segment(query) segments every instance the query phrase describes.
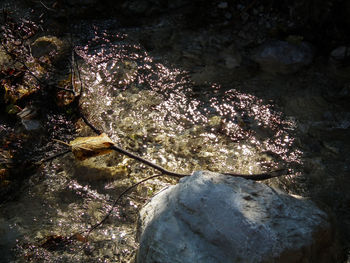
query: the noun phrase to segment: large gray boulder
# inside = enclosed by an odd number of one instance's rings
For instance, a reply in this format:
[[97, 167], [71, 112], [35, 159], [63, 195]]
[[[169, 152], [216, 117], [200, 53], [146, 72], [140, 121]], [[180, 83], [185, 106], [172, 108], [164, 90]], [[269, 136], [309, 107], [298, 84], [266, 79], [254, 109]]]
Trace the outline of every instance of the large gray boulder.
[[140, 243], [137, 259], [137, 263], [156, 262], [168, 263], [218, 262], [222, 263], [229, 262], [304, 262], [333, 262], [335, 255], [333, 232], [327, 216], [324, 212], [320, 210], [310, 201], [288, 195], [277, 191], [261, 183], [209, 172], [196, 172], [191, 176], [180, 180], [179, 184], [168, 188], [157, 194], [140, 212], [138, 236]]

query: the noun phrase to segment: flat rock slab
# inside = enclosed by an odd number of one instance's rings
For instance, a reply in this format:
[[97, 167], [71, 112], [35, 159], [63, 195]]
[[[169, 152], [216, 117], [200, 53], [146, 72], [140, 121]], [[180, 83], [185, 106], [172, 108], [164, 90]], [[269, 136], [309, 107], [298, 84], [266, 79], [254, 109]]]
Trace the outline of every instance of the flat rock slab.
[[191, 176], [180, 180], [179, 184], [167, 188], [156, 195], [151, 200], [140, 212], [138, 235], [140, 242], [140, 246], [137, 258], [137, 263], [160, 262], [179, 262], [183, 263], [204, 262], [280, 262], [334, 262], [335, 254], [334, 235], [326, 213], [317, 208], [311, 201], [291, 196], [275, 190], [264, 184], [240, 178], [231, 177], [220, 174], [208, 172], [196, 172]]

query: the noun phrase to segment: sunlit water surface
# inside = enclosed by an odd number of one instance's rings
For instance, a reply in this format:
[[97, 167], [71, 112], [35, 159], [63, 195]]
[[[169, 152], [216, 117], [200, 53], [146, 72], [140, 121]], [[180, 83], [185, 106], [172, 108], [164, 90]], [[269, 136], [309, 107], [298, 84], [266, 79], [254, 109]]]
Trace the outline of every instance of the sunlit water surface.
[[[108, 35], [99, 34], [87, 44], [77, 46], [76, 51], [80, 58], [78, 62], [83, 88], [81, 107], [88, 119], [98, 128], [106, 133], [118, 145], [172, 171], [187, 173], [198, 170], [252, 174], [283, 168], [289, 169], [289, 176], [269, 183], [283, 186], [297, 177], [302, 152], [295, 145], [294, 133], [296, 128], [295, 120], [284, 117], [276, 108], [273, 103], [238, 91], [233, 87], [223, 89], [219, 83], [209, 83], [204, 86], [194, 86], [186, 71], [172, 66], [158, 58], [151, 57], [138, 43], [134, 43], [122, 34]], [[1, 210], [2, 224], [10, 227], [5, 239], [8, 246], [17, 241], [17, 248], [14, 252], [16, 261], [49, 262], [128, 262], [134, 257], [137, 247], [135, 222], [139, 208], [157, 191], [167, 185], [176, 183], [175, 179], [164, 177], [154, 179], [140, 186], [121, 201], [106, 222], [88, 236], [87, 240], [77, 235], [71, 240], [66, 239], [76, 233], [81, 233], [103, 219], [120, 193], [131, 184], [157, 172], [127, 157], [113, 153], [79, 162], [69, 155], [47, 164], [34, 176], [20, 198]], [[80, 132], [82, 136], [94, 134], [80, 122]], [[76, 82], [77, 86], [81, 84], [77, 76]]]
[[[189, 173], [198, 169], [252, 174], [272, 170], [280, 166], [287, 167], [300, 162], [300, 151], [293, 146], [294, 142], [293, 132], [296, 127], [294, 120], [285, 118], [280, 112], [274, 110], [274, 105], [249, 94], [241, 93], [233, 88], [224, 90], [216, 83], [205, 86], [194, 86], [185, 71], [167, 66], [149, 56], [141, 47], [134, 43], [129, 43], [126, 36], [116, 35], [114, 42], [98, 37], [88, 45], [78, 48], [78, 53], [86, 63], [81, 69], [84, 86], [84, 91], [81, 108], [96, 127], [110, 135], [111, 139], [120, 145], [174, 171]], [[280, 156], [278, 160], [272, 157]]]

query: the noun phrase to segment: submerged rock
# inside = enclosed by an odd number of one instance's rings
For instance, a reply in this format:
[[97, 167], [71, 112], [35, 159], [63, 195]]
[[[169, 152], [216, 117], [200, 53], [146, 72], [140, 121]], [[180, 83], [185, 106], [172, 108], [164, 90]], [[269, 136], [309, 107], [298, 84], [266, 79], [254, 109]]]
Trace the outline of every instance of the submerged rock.
[[35, 119], [33, 119], [37, 117], [39, 109], [31, 105], [26, 107], [16, 115], [20, 118], [23, 125], [27, 131], [34, 131], [39, 130], [42, 126], [40, 120]]
[[62, 50], [64, 46], [63, 41], [62, 41], [56, 37], [52, 36], [44, 36], [35, 40], [31, 48], [32, 52], [32, 56], [37, 59], [43, 56], [54, 56], [58, 54]]
[[196, 172], [192, 176], [182, 179], [178, 185], [169, 187], [158, 194], [141, 210], [139, 222], [139, 234], [140, 246], [137, 258], [137, 263], [150, 262], [267, 262], [334, 262], [334, 238], [332, 228], [325, 213], [319, 209], [310, 201], [288, 195], [277, 191], [263, 184], [247, 180], [209, 172]]
[[272, 41], [264, 44], [257, 48], [257, 49], [253, 55], [252, 59], [259, 64], [262, 70], [266, 72], [272, 73], [276, 73], [287, 74], [294, 73], [298, 71], [303, 67], [310, 64], [313, 58], [313, 52], [311, 47], [307, 43], [303, 42], [296, 44], [291, 43], [283, 41]]

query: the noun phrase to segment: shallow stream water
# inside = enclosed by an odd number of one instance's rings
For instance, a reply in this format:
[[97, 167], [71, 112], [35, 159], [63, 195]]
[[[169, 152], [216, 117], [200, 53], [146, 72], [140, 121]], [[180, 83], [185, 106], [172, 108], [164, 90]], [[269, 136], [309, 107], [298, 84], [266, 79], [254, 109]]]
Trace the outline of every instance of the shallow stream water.
[[[196, 67], [191, 70], [188, 65], [181, 68], [181, 63], [174, 63], [162, 52], [148, 52], [138, 40], [139, 33], [137, 29], [100, 30], [88, 23], [75, 29], [85, 33], [83, 37], [76, 35], [77, 73], [81, 75], [76, 81], [77, 86], [83, 85], [83, 92], [80, 107], [88, 119], [99, 129], [105, 132], [118, 145], [172, 171], [186, 173], [196, 170], [253, 174], [286, 168], [289, 175], [267, 181], [270, 185], [309, 197], [313, 197], [327, 207], [332, 205], [339, 199], [347, 181], [344, 175], [349, 169], [346, 165], [348, 159], [332, 162], [349, 147], [339, 148], [337, 139], [319, 142], [325, 126], [332, 132], [336, 131], [342, 134], [341, 125], [346, 125], [347, 115], [331, 118], [338, 108], [327, 103], [319, 94], [319, 84], [328, 89], [327, 79], [314, 79], [320, 74], [316, 68], [292, 77], [270, 76], [254, 72], [247, 74], [234, 73], [218, 79], [217, 75], [230, 72], [219, 67], [213, 73], [214, 77], [203, 76], [204, 81], [193, 80]], [[176, 183], [175, 178], [159, 177], [139, 186], [120, 201], [106, 222], [84, 239], [85, 231], [103, 219], [120, 193], [130, 185], [158, 172], [116, 152], [82, 161], [76, 161], [71, 153], [45, 164], [25, 183], [18, 198], [3, 205], [0, 212], [0, 254], [4, 255], [1, 262], [93, 262], [132, 262], [137, 248], [136, 225], [137, 213], [141, 206], [157, 191], [168, 185]], [[305, 100], [310, 106], [303, 115], [291, 98]], [[92, 131], [82, 123], [77, 122], [78, 136], [94, 135]], [[342, 203], [334, 212], [339, 214], [344, 208]], [[110, 28], [111, 21], [98, 22]], [[330, 196], [334, 196], [334, 201], [324, 202]], [[339, 175], [333, 176], [328, 173], [331, 169]], [[341, 223], [348, 229], [346, 218]], [[303, 144], [310, 140], [309, 147]], [[66, 239], [76, 234], [70, 241]], [[325, 187], [334, 192], [330, 194]]]
[[[76, 47], [78, 53], [82, 59], [78, 63], [83, 86], [81, 106], [87, 117], [95, 126], [109, 135], [111, 139], [119, 145], [169, 170], [189, 174], [195, 170], [207, 170], [251, 174], [265, 172], [284, 167], [290, 168], [290, 174], [295, 176], [294, 167], [300, 163], [301, 152], [294, 146], [296, 122], [274, 109], [274, 105], [253, 95], [240, 92], [233, 87], [229, 89], [223, 89], [216, 83], [201, 87], [194, 87], [186, 71], [157, 62], [136, 43], [131, 42], [126, 36], [114, 36], [112, 42], [107, 36], [101, 37], [97, 36], [88, 45]], [[76, 161], [70, 155], [46, 164], [37, 174], [32, 176], [28, 186], [19, 200], [8, 204], [2, 211], [5, 221], [13, 231], [9, 238], [18, 239], [17, 255], [32, 260], [95, 262], [97, 260], [113, 261], [120, 257], [124, 261], [133, 256], [137, 246], [135, 242], [135, 221], [138, 208], [159, 189], [170, 183], [175, 183], [175, 179], [165, 178], [155, 179], [139, 187], [137, 191], [117, 206], [106, 224], [91, 233], [89, 237], [89, 244], [74, 242], [67, 248], [62, 247], [47, 249], [45, 245], [52, 236], [68, 237], [87, 228], [102, 219], [110, 208], [112, 202], [125, 187], [157, 172], [127, 157], [113, 153], [106, 156], [93, 158], [85, 161]], [[86, 128], [81, 128], [81, 135], [94, 135]]]

